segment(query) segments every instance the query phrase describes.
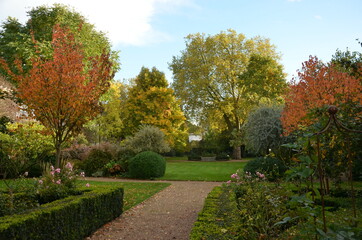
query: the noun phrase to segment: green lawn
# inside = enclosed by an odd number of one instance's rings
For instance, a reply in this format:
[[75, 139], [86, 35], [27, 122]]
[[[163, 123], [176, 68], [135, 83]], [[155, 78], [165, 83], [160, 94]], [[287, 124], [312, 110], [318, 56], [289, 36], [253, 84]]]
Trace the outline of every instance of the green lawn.
[[[137, 182], [133, 183], [129, 182], [107, 182], [89, 181], [85, 181], [81, 180], [81, 185], [85, 186], [85, 183], [89, 183], [91, 188], [102, 188], [112, 186], [120, 186], [124, 188], [124, 204], [123, 211], [126, 211], [136, 205], [144, 201], [163, 189], [170, 185], [169, 183], [145, 183]], [[0, 190], [6, 188], [4, 180], [0, 180]], [[28, 179], [29, 185], [33, 179]]]
[[165, 188], [171, 184], [167, 183], [149, 183], [133, 182], [135, 183], [127, 182], [107, 182], [87, 181], [83, 181], [89, 183], [93, 187], [98, 188], [96, 187], [101, 187], [101, 188], [109, 186], [120, 186], [124, 188], [124, 205], [123, 210], [126, 211], [136, 205], [144, 201]]
[[244, 162], [218, 161], [214, 162], [188, 161], [176, 161], [172, 162], [167, 162], [165, 176], [158, 180], [179, 180], [188, 181], [186, 180], [195, 181], [221, 181], [221, 182], [230, 180], [230, 175], [234, 173], [239, 169], [244, 167], [246, 163]]

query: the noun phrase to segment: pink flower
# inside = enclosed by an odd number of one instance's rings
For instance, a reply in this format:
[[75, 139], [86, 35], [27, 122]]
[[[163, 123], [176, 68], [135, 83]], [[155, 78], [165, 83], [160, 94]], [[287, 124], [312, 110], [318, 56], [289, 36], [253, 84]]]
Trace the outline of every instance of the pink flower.
[[61, 179], [60, 179], [56, 181], [56, 184], [61, 184]]
[[53, 172], [54, 170], [54, 166], [52, 166], [50, 167]]
[[43, 184], [43, 181], [41, 180], [37, 181], [40, 183], [38, 184]]
[[238, 177], [239, 176], [235, 173], [231, 175], [231, 178], [237, 179]]
[[54, 171], [51, 171], [50, 174], [53, 175], [54, 175]]
[[56, 171], [54, 172], [60, 173], [62, 171], [60, 170], [62, 169], [58, 168], [54, 170]]
[[65, 167], [72, 171], [73, 167], [71, 163], [69, 162], [68, 162]]
[[231, 184], [231, 180], [229, 180], [228, 179], [227, 184]]
[[90, 187], [90, 184], [88, 183], [84, 186], [89, 187]]

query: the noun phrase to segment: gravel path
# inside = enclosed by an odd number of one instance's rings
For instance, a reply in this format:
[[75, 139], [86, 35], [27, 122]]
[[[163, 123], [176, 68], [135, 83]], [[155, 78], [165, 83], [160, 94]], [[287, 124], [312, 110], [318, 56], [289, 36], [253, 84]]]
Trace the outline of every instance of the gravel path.
[[199, 212], [202, 208], [207, 194], [216, 186], [218, 186], [222, 183], [210, 182], [172, 181], [170, 186], [155, 195], [149, 199], [124, 213], [118, 218], [100, 228], [91, 236], [86, 240], [109, 240], [113, 239], [134, 240], [185, 240], [189, 239], [189, 235]]

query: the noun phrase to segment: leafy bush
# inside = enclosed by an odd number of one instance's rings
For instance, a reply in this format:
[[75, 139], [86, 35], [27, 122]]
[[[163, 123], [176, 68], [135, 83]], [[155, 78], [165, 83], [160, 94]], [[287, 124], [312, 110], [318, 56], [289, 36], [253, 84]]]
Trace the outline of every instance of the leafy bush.
[[[37, 183], [37, 193], [40, 204], [51, 202], [71, 195], [76, 195], [81, 193], [77, 189], [77, 179], [78, 175], [73, 170], [72, 164], [68, 162], [62, 169], [60, 168], [55, 169], [52, 165], [50, 168], [51, 171], [46, 173]], [[84, 177], [83, 171], [80, 175]]]
[[268, 157], [261, 157], [251, 160], [245, 165], [244, 170], [246, 172], [250, 172], [254, 177], [256, 173], [257, 172], [262, 172], [266, 175], [268, 180], [273, 181], [279, 179], [284, 176], [284, 174], [287, 169], [286, 165], [281, 160], [267, 156]]
[[216, 156], [216, 160], [219, 161], [225, 161], [230, 160], [230, 155], [228, 153], [222, 152], [220, 154], [219, 152]]
[[111, 161], [105, 165], [104, 168], [104, 175], [110, 175], [112, 176], [125, 172], [125, 170], [122, 166], [122, 165], [114, 161]]
[[103, 170], [103, 168], [108, 162], [112, 160], [112, 154], [108, 152], [103, 151], [99, 149], [93, 148], [90, 152], [88, 156], [79, 166], [85, 172], [86, 176], [90, 176], [100, 170]]
[[101, 226], [117, 217], [122, 213], [123, 201], [123, 188], [100, 188], [89, 191], [77, 196], [72, 196], [43, 205], [37, 209], [25, 214], [0, 217], [0, 239], [28, 239], [37, 240], [76, 239], [82, 240]]
[[54, 151], [54, 147], [52, 138], [46, 130], [44, 126], [34, 121], [27, 121], [29, 122], [15, 123], [9, 123], [6, 125], [7, 133], [0, 132], [0, 154], [1, 158], [0, 163], [2, 167], [1, 172], [8, 178], [13, 178], [17, 177], [24, 172], [28, 172], [29, 176], [40, 176], [41, 172], [41, 164], [49, 160]]
[[201, 155], [194, 152], [190, 152], [188, 156], [188, 160], [191, 161], [201, 161]]
[[130, 177], [135, 178], [149, 179], [152, 178], [162, 177], [165, 173], [166, 166], [166, 162], [164, 158], [160, 155], [156, 153], [149, 151], [145, 151], [147, 152], [142, 152], [138, 154], [130, 160], [129, 165], [129, 173]]
[[290, 194], [284, 187], [268, 184], [264, 184], [265, 177], [264, 173], [256, 172], [256, 176], [254, 176], [249, 172], [242, 173], [239, 171], [236, 173], [231, 175], [232, 180], [228, 182], [229, 185], [236, 195], [236, 201], [240, 216], [240, 220], [239, 224], [240, 228], [239, 236], [243, 237], [240, 239], [263, 239], [267, 237], [267, 239], [274, 239], [288, 227], [291, 226], [282, 226], [278, 223], [282, 221], [289, 210], [287, 206]]
[[128, 172], [129, 167], [129, 160], [135, 156], [136, 155], [129, 147], [125, 146], [124, 146], [120, 148], [117, 154], [117, 163], [121, 165], [125, 172]]
[[138, 153], [146, 151], [152, 151], [158, 153], [162, 153], [171, 151], [169, 145], [166, 140], [165, 135], [158, 127], [146, 125], [141, 127], [139, 131], [133, 136], [126, 139], [123, 144], [129, 148], [135, 153]]

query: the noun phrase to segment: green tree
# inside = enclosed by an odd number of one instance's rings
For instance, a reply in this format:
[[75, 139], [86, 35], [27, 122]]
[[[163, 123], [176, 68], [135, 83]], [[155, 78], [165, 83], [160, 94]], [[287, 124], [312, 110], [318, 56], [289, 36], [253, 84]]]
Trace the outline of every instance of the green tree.
[[[112, 75], [119, 69], [118, 56], [118, 52], [112, 51], [110, 42], [103, 32], [97, 31], [93, 25], [87, 22], [87, 19], [67, 6], [58, 4], [51, 6], [39, 6], [34, 8], [27, 12], [29, 19], [23, 26], [17, 19], [10, 17], [2, 23], [0, 33], [0, 58], [3, 58], [12, 69], [12, 71], [17, 71], [16, 66], [11, 66], [17, 58], [23, 63], [23, 70], [27, 71], [31, 69], [31, 60], [35, 55], [39, 55], [43, 58], [51, 59], [53, 50], [51, 43], [53, 31], [53, 27], [57, 24], [63, 27], [69, 28], [74, 35], [77, 42], [81, 42], [85, 58], [98, 56], [102, 55], [104, 50], [110, 53], [110, 58], [113, 64], [110, 74]], [[14, 80], [4, 71], [1, 71], [0, 74], [4, 74], [10, 82]]]
[[234, 136], [231, 143], [234, 148], [234, 158], [241, 158], [240, 146], [243, 141], [240, 132], [250, 111], [261, 103], [268, 103], [274, 101], [282, 101], [280, 97], [286, 87], [285, 76], [282, 65], [278, 62], [280, 57], [269, 40], [259, 37], [248, 39], [243, 34], [237, 34], [233, 29], [215, 35], [193, 34], [186, 37], [186, 48], [179, 57], [174, 57], [169, 66], [173, 72], [174, 78], [173, 87], [177, 96], [182, 100], [183, 108], [189, 118], [195, 118], [199, 120], [203, 118], [212, 119], [211, 123], [220, 128], [225, 128]]
[[143, 67], [138, 75], [134, 80], [134, 84], [130, 87], [127, 100], [124, 106], [124, 117], [125, 135], [132, 135], [139, 130], [140, 125], [150, 125], [158, 127], [164, 132], [171, 147], [178, 149], [181, 149], [186, 146], [187, 133], [185, 129], [185, 118], [180, 108], [179, 103], [175, 97], [172, 89], [168, 88], [168, 84], [164, 74], [154, 67], [151, 72], [148, 68]]
[[250, 113], [247, 119], [245, 126], [245, 133], [246, 147], [259, 155], [263, 155], [268, 154], [270, 148], [274, 152], [277, 150], [282, 142], [282, 126], [280, 118], [281, 116], [282, 108], [278, 106], [263, 106], [256, 109]]
[[122, 105], [125, 101], [126, 88], [125, 85], [118, 82], [112, 82], [108, 91], [108, 92], [103, 95], [101, 100], [103, 109], [102, 113], [93, 120], [89, 122], [85, 125], [86, 129], [92, 132], [96, 137], [98, 142], [105, 141], [118, 142], [124, 138], [124, 127], [122, 115]]

